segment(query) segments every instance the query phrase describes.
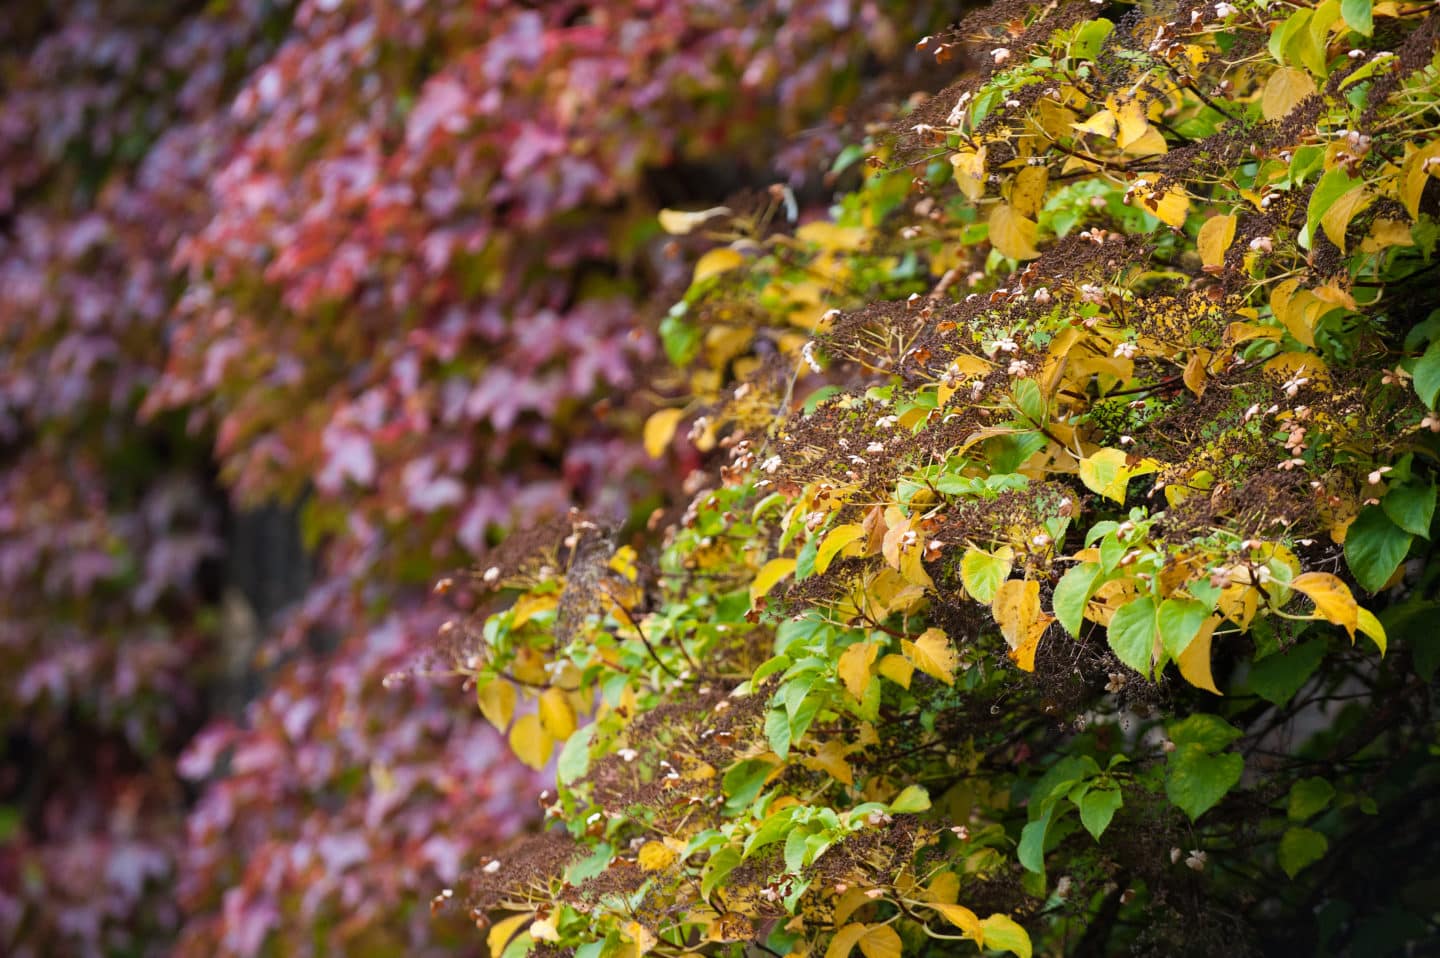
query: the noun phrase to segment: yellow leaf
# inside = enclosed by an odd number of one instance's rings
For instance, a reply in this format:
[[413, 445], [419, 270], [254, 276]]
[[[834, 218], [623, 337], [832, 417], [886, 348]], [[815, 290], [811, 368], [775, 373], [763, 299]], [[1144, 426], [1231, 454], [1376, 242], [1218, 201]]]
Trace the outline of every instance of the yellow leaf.
[[1117, 125], [1116, 143], [1120, 149], [1125, 150], [1132, 144], [1142, 139], [1151, 128], [1146, 115], [1146, 103], [1138, 97], [1131, 97], [1118, 104], [1115, 114]]
[[855, 945], [867, 932], [868, 926], [858, 923], [853, 923], [838, 929], [825, 953], [825, 958], [847, 958]]
[[692, 282], [697, 283], [714, 276], [741, 266], [744, 262], [744, 256], [737, 251], [729, 248], [719, 248], [705, 253], [696, 263]]
[[851, 886], [840, 898], [835, 904], [833, 921], [835, 925], [841, 925], [857, 910], [873, 900], [866, 893], [868, 889], [862, 886]]
[[865, 958], [901, 958], [901, 941], [897, 932], [888, 925], [878, 925], [869, 929], [859, 940], [859, 946]]
[[674, 408], [672, 409], [662, 409], [652, 414], [647, 420], [643, 429], [643, 440], [646, 453], [652, 458], [659, 458], [669, 446], [679, 422], [684, 414], [684, 409]]
[[814, 565], [816, 574], [824, 574], [835, 557], [848, 546], [865, 536], [866, 532], [861, 524], [843, 524], [833, 528], [827, 533], [817, 549]]
[[1182, 376], [1185, 385], [1198, 396], [1202, 396], [1204, 392], [1209, 369], [1209, 364], [1214, 355], [1209, 349], [1197, 348], [1191, 352]]
[[1233, 241], [1236, 229], [1237, 219], [1234, 215], [1213, 216], [1201, 226], [1197, 240], [1197, 247], [1205, 266], [1214, 267], [1223, 265], [1224, 256]]
[[533, 921], [528, 930], [530, 935], [536, 941], [556, 942], [561, 939], [554, 923], [558, 915], [552, 914], [545, 919]]
[[952, 904], [936, 904], [931, 906], [947, 920], [960, 929], [965, 937], [973, 939], [982, 949], [984, 936], [982, 922], [973, 911], [963, 906]]
[[728, 207], [720, 206], [704, 210], [691, 212], [668, 209], [659, 210], [658, 219], [662, 229], [667, 233], [673, 235], [686, 235], [713, 217], [732, 213]]
[[862, 699], [872, 679], [870, 668], [876, 659], [879, 651], [879, 642], [861, 642], [850, 645], [841, 653], [837, 665], [837, 673], [852, 696], [858, 700]]
[[1047, 167], [1042, 166], [1026, 166], [1016, 174], [1009, 199], [1014, 211], [1022, 217], [1033, 219], [1037, 216], [1043, 203], [1049, 176]]
[[676, 852], [661, 842], [652, 840], [644, 844], [638, 854], [637, 860], [641, 868], [646, 871], [657, 871], [667, 868], [677, 860], [678, 856]]
[[1373, 253], [1397, 246], [1415, 246], [1410, 226], [1401, 220], [1378, 217], [1373, 222], [1370, 232], [1362, 242], [1361, 247], [1362, 252]]
[[653, 931], [639, 922], [631, 921], [625, 925], [623, 930], [626, 937], [628, 937], [633, 945], [633, 952], [627, 949], [625, 955], [633, 954], [636, 958], [640, 958], [654, 948], [658, 942], [658, 938]]
[[1016, 649], [1029, 634], [1031, 627], [1040, 617], [1039, 585], [1037, 581], [1012, 579], [1002, 583], [994, 596], [991, 606], [993, 614], [1010, 649]]
[[1183, 678], [1192, 685], [1218, 695], [1222, 694], [1214, 682], [1211, 664], [1211, 650], [1214, 631], [1221, 621], [1220, 616], [1210, 616], [1205, 621], [1196, 635], [1180, 654], [1177, 664]]
[[487, 945], [490, 952], [491, 958], [498, 958], [518, 930], [524, 925], [532, 921], [533, 917], [532, 913], [522, 913], [501, 920], [492, 925], [487, 935]]
[[1327, 208], [1320, 221], [1321, 228], [1338, 247], [1342, 253], [1346, 252], [1346, 232], [1350, 221], [1376, 198], [1362, 185], [1354, 187], [1339, 197]]
[[1382, 656], [1387, 652], [1387, 637], [1384, 627], [1375, 615], [1367, 609], [1362, 607], [1357, 609], [1357, 628], [1375, 642], [1381, 651]]
[[977, 202], [983, 197], [985, 190], [985, 161], [986, 149], [983, 145], [978, 151], [961, 151], [951, 155], [950, 160], [957, 186], [970, 202]]
[[769, 561], [761, 569], [752, 583], [750, 590], [752, 604], [758, 603], [759, 599], [767, 594], [780, 580], [793, 572], [797, 561], [793, 558], [777, 558]]
[[1156, 191], [1149, 191], [1141, 200], [1141, 207], [1168, 225], [1179, 228], [1184, 226], [1189, 207], [1190, 200], [1188, 195], [1179, 185], [1173, 185], [1163, 193]]
[[959, 877], [953, 871], [943, 871], [936, 875], [927, 888], [925, 894], [925, 899], [936, 904], [954, 905], [958, 898], [960, 888]]
[[1041, 254], [1034, 246], [1038, 233], [1036, 222], [1021, 215], [1007, 203], [1000, 203], [992, 208], [988, 221], [990, 241], [994, 247], [1007, 257], [1018, 260], [1033, 259]]
[[1127, 454], [1118, 449], [1106, 447], [1080, 461], [1079, 474], [1081, 481], [1093, 492], [1123, 504], [1127, 491], [1128, 481], [1135, 476], [1155, 472], [1159, 465], [1154, 459], [1145, 459], [1134, 465], [1129, 465]]
[[1114, 114], [1109, 109], [1102, 109], [1084, 122], [1073, 124], [1075, 130], [1085, 133], [1092, 133], [1107, 138], [1114, 138], [1118, 129], [1118, 123]]
[[552, 738], [545, 730], [538, 715], [532, 713], [522, 716], [516, 721], [509, 734], [509, 744], [516, 756], [526, 765], [537, 770], [542, 769], [548, 760], [554, 743]]
[[1261, 98], [1261, 105], [1264, 118], [1268, 120], [1278, 120], [1287, 116], [1297, 103], [1317, 92], [1315, 82], [1307, 71], [1289, 67], [1283, 67], [1273, 71], [1265, 85]]
[[1124, 151], [1128, 156], [1139, 158], [1165, 154], [1168, 150], [1169, 146], [1160, 132], [1152, 126], [1147, 128], [1144, 134], [1138, 139], [1128, 145]]
[[508, 728], [516, 706], [517, 694], [513, 685], [506, 680], [497, 678], [477, 688], [477, 699], [481, 713], [489, 722], [502, 732]]
[[910, 687], [914, 667], [904, 656], [893, 654], [888, 654], [881, 659], [877, 670], [880, 674], [906, 689]]
[[846, 758], [846, 746], [836, 738], [831, 738], [820, 747], [813, 756], [808, 756], [802, 759], [802, 765], [816, 771], [821, 771], [848, 786], [854, 784], [853, 772]]
[[561, 689], [551, 687], [540, 694], [538, 710], [542, 726], [548, 735], [559, 741], [564, 741], [576, 730], [577, 718], [574, 709], [565, 692]]
[[1026, 672], [1033, 672], [1035, 668], [1034, 664], [1039, 642], [1051, 623], [1055, 621], [1055, 617], [1048, 613], [1042, 613], [1037, 620], [1031, 623], [1027, 633], [1016, 647], [1008, 655], [1019, 669]]
[[1400, 198], [1412, 220], [1419, 220], [1419, 205], [1426, 185], [1430, 176], [1440, 176], [1440, 163], [1429, 163], [1428, 161], [1440, 156], [1440, 140], [1436, 140], [1417, 150], [1406, 157], [1401, 166], [1400, 177]]
[[954, 681], [953, 673], [958, 665], [958, 656], [945, 633], [937, 628], [929, 628], [914, 641], [902, 640], [902, 649], [906, 657], [918, 669], [948, 685], [952, 685]]
[[796, 230], [796, 237], [804, 242], [814, 244], [827, 250], [842, 251], [851, 251], [860, 249], [865, 246], [869, 235], [863, 227], [842, 227], [830, 221], [818, 220], [803, 225]]
[[1317, 614], [1324, 619], [1345, 629], [1353, 644], [1356, 629], [1359, 622], [1358, 614], [1359, 608], [1349, 587], [1337, 577], [1329, 573], [1311, 572], [1296, 576], [1291, 583], [1291, 588], [1304, 594], [1314, 603]]

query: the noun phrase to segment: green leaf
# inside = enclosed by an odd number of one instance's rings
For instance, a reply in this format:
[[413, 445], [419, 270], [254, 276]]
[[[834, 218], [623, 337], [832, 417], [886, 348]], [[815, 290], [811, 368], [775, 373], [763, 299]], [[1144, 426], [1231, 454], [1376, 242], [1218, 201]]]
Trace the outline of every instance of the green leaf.
[[1209, 607], [1193, 599], [1172, 599], [1163, 600], [1158, 609], [1158, 625], [1163, 646], [1167, 654], [1177, 659], [1198, 633], [1210, 613]]
[[703, 335], [698, 328], [674, 315], [668, 315], [660, 324], [659, 330], [663, 347], [671, 363], [679, 368], [687, 365], [698, 353]]
[[1325, 654], [1325, 643], [1320, 640], [1313, 640], [1296, 646], [1284, 652], [1271, 655], [1254, 664], [1248, 678], [1248, 686], [1258, 695], [1275, 705], [1283, 705], [1292, 698], [1317, 669]]
[[1343, 167], [1337, 167], [1323, 174], [1311, 195], [1307, 209], [1307, 229], [1312, 249], [1314, 247], [1321, 220], [1335, 202], [1351, 190], [1363, 184], [1362, 180], [1350, 177]]
[[713, 853], [703, 869], [701, 881], [701, 895], [708, 900], [716, 886], [727, 877], [742, 861], [741, 849], [735, 846], [726, 846]]
[[1056, 812], [1056, 802], [1048, 801], [1040, 818], [1027, 824], [1023, 829], [1017, 851], [1017, 858], [1026, 870], [1037, 873], [1044, 873], [1044, 849], [1047, 833]]
[[1290, 819], [1297, 822], [1303, 822], [1327, 807], [1335, 795], [1335, 790], [1328, 780], [1317, 776], [1304, 779], [1297, 782], [1291, 787], [1288, 800], [1287, 814]]
[[796, 557], [795, 576], [795, 581], [800, 582], [814, 574], [820, 540], [819, 536], [811, 535]]
[[1440, 337], [1431, 342], [1428, 348], [1416, 363], [1412, 371], [1414, 389], [1428, 408], [1433, 410], [1440, 391]]
[[722, 780], [723, 790], [727, 797], [726, 808], [729, 813], [734, 814], [748, 807], [759, 794], [766, 780], [775, 766], [768, 762], [757, 759], [750, 759], [739, 763], [727, 771]]
[[1382, 509], [1387, 517], [1398, 527], [1406, 532], [1428, 539], [1436, 504], [1436, 487], [1432, 484], [1408, 484], [1392, 487], [1381, 502]]
[[1078, 636], [1083, 620], [1084, 609], [1094, 591], [1096, 581], [1102, 570], [1097, 563], [1086, 562], [1075, 566], [1068, 570], [1056, 586], [1052, 600], [1053, 612], [1064, 628], [1073, 636]]
[[1157, 609], [1153, 598], [1148, 596], [1133, 600], [1117, 609], [1113, 615], [1108, 630], [1109, 646], [1123, 663], [1148, 678], [1150, 674], [1156, 624]]
[[578, 730], [567, 738], [558, 756], [556, 770], [559, 783], [568, 785], [579, 779], [589, 770], [589, 750], [596, 728], [595, 724], [591, 723]]
[[1407, 554], [1413, 537], [1391, 521], [1381, 508], [1372, 506], [1364, 509], [1347, 530], [1344, 548], [1347, 563], [1359, 584], [1369, 592], [1378, 592], [1385, 586]]
[[1243, 772], [1244, 760], [1239, 754], [1210, 755], [1200, 745], [1179, 746], [1169, 757], [1169, 766], [1166, 782], [1166, 794], [1170, 801], [1194, 820], [1214, 806], [1238, 783]]
[[1281, 867], [1292, 880], [1303, 869], [1321, 858], [1328, 849], [1328, 841], [1324, 835], [1311, 829], [1300, 827], [1290, 827], [1283, 835], [1280, 842], [1278, 856]]
[[1373, 32], [1372, 0], [1341, 0], [1341, 14], [1347, 26], [1367, 37], [1371, 36]]
[[1110, 788], [1092, 788], [1083, 795], [1078, 803], [1082, 823], [1089, 833], [1098, 841], [1118, 810], [1123, 806], [1123, 798], [1121, 790], [1117, 787]]
[[1169, 737], [1178, 746], [1196, 746], [1207, 752], [1217, 752], [1244, 734], [1217, 716], [1205, 713], [1196, 713], [1179, 722], [1170, 725], [1168, 729]]

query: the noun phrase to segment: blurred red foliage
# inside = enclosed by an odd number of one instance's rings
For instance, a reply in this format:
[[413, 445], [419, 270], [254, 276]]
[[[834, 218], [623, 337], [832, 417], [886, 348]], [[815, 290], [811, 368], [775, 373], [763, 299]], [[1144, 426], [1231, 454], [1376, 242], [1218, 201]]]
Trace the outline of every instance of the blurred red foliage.
[[[684, 279], [684, 266], [664, 258], [653, 212], [663, 202], [718, 201], [733, 187], [764, 182], [773, 160], [795, 184], [841, 144], [833, 110], [859, 94], [868, 63], [893, 57], [937, 15], [925, 5], [888, 0], [522, 3], [466, 0], [232, 0], [222, 3], [68, 0], [27, 11], [0, 27], [0, 640], [0, 726], [0, 949], [9, 954], [162, 954], [179, 938], [182, 954], [422, 952], [446, 939], [424, 902], [479, 850], [526, 825], [534, 786], [444, 683], [381, 680], [411, 667], [437, 625], [421, 588], [441, 571], [465, 563], [505, 526], [577, 502], [620, 515], [655, 484], [638, 444], [637, 373], [657, 349], [637, 306], [655, 286]], [[226, 498], [251, 503], [304, 497], [302, 531], [315, 553], [317, 579], [262, 657], [266, 690], [240, 717], [212, 716], [206, 695], [226, 666], [213, 576]]]

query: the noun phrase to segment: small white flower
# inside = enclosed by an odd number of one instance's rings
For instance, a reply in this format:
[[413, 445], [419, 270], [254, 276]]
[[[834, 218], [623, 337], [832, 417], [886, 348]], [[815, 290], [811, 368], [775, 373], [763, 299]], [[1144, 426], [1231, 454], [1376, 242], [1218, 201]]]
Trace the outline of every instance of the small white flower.
[[639, 753], [635, 749], [629, 748], [622, 748], [616, 753], [627, 763], [633, 762], [637, 758]]
[[1191, 850], [1184, 863], [1194, 871], [1198, 872], [1203, 870], [1207, 860], [1207, 856], [1205, 852], [1201, 850]]
[[1016, 359], [1010, 362], [1007, 368], [1008, 374], [1013, 377], [1022, 377], [1028, 375], [1032, 370], [1032, 364], [1024, 360]]
[[483, 866], [482, 871], [488, 874], [493, 874], [499, 871], [501, 867], [501, 862], [498, 860], [493, 860]]
[[1237, 8], [1229, 3], [1225, 2], [1217, 3], [1215, 8], [1216, 16], [1223, 19], [1237, 13]]
[[499, 580], [500, 574], [500, 568], [493, 566], [486, 569], [482, 576], [483, 580], [486, 584], [492, 584]]
[[1253, 252], [1269, 253], [1273, 252], [1273, 239], [1269, 236], [1260, 236], [1250, 240], [1249, 247]]
[[1136, 343], [1129, 341], [1125, 341], [1116, 345], [1113, 354], [1115, 358], [1132, 359], [1138, 354], [1139, 349]]
[[1035, 291], [1032, 297], [1033, 301], [1041, 305], [1048, 305], [1052, 300], [1052, 295], [1047, 287], [1041, 287]]
[[998, 48], [991, 51], [991, 55], [992, 59], [997, 66], [1001, 65], [1007, 61], [1011, 55], [1010, 51], [1005, 48]]
[[1389, 466], [1384, 466], [1376, 469], [1369, 473], [1367, 477], [1368, 483], [1371, 485], [1379, 484], [1382, 480], [1384, 475], [1393, 469]]
[[778, 470], [782, 463], [780, 455], [772, 455], [762, 462], [760, 468], [768, 474], [772, 474]]

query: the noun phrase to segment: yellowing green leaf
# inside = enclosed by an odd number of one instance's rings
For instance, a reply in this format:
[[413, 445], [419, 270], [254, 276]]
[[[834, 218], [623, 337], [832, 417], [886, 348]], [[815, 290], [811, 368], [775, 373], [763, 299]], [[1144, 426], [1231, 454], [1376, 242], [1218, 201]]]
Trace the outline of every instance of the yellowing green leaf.
[[644, 844], [637, 855], [638, 864], [644, 871], [658, 871], [666, 868], [675, 862], [678, 857], [676, 852], [661, 842], [652, 840]]
[[728, 207], [720, 206], [704, 210], [691, 212], [666, 209], [659, 210], [658, 219], [662, 229], [667, 233], [673, 235], [684, 235], [688, 234], [715, 216], [726, 215], [732, 212]]
[[565, 692], [561, 689], [552, 687], [542, 692], [539, 698], [539, 714], [542, 726], [548, 735], [559, 741], [564, 741], [576, 730], [577, 720], [575, 711]]
[[729, 248], [719, 248], [708, 252], [701, 256], [696, 264], [692, 281], [696, 283], [738, 267], [744, 263], [744, 256], [737, 251]]
[[858, 700], [862, 699], [872, 680], [871, 666], [876, 660], [880, 645], [876, 642], [859, 642], [849, 646], [841, 653], [837, 665], [837, 673], [852, 696]]
[[1006, 580], [997, 589], [992, 602], [992, 612], [1008, 645], [1014, 650], [1029, 635], [1030, 627], [1040, 618], [1039, 582], [1031, 580]]
[[1036, 222], [1023, 216], [1007, 203], [1001, 203], [992, 208], [988, 221], [990, 241], [994, 247], [1007, 257], [1018, 260], [1033, 259], [1041, 254], [1035, 247], [1038, 231]]
[[1262, 112], [1266, 120], [1279, 120], [1288, 115], [1295, 105], [1307, 97], [1318, 92], [1315, 83], [1309, 72], [1291, 67], [1281, 67], [1272, 72], [1264, 87], [1261, 98]]
[[497, 678], [477, 688], [477, 699], [481, 713], [489, 722], [502, 732], [508, 728], [516, 706], [517, 694], [515, 688], [509, 681]]
[[1197, 247], [1202, 259], [1203, 266], [1217, 267], [1223, 264], [1225, 254], [1233, 241], [1238, 219], [1233, 215], [1213, 216], [1202, 225], [1197, 238]]
[[750, 590], [752, 604], [757, 603], [760, 598], [764, 596], [783, 578], [792, 573], [796, 565], [796, 560], [792, 558], [777, 558], [769, 561], [761, 569], [752, 583]]
[[1328, 573], [1310, 572], [1296, 577], [1291, 583], [1291, 587], [1307, 596], [1315, 605], [1316, 613], [1327, 621], [1343, 627], [1353, 642], [1358, 622], [1358, 606], [1348, 586], [1336, 576]]
[[986, 918], [983, 923], [985, 947], [989, 949], [1001, 949], [1012, 953], [1022, 958], [1032, 958], [1032, 944], [1025, 929], [1006, 915], [995, 913]]
[[902, 640], [902, 649], [905, 655], [916, 668], [948, 685], [952, 685], [954, 681], [954, 672], [958, 664], [958, 656], [945, 633], [938, 628], [929, 628], [914, 641]]
[[1118, 129], [1118, 123], [1114, 114], [1109, 109], [1102, 109], [1082, 123], [1073, 124], [1074, 128], [1079, 132], [1095, 134], [1107, 138], [1114, 138]]
[[643, 440], [646, 453], [652, 458], [659, 458], [669, 446], [679, 422], [683, 418], [684, 410], [677, 408], [658, 410], [647, 419], [643, 429]]
[[526, 765], [537, 770], [543, 768], [549, 758], [555, 740], [546, 732], [538, 715], [532, 713], [522, 716], [516, 721], [509, 734], [509, 744], [515, 755]]
[[1129, 464], [1127, 454], [1116, 448], [1102, 448], [1079, 462], [1079, 475], [1082, 483], [1093, 492], [1120, 503], [1124, 502], [1127, 491], [1128, 481], [1133, 477], [1154, 472], [1159, 466], [1154, 459], [1145, 459], [1133, 465]]
[[827, 250], [842, 251], [853, 251], [861, 248], [867, 243], [867, 231], [860, 227], [845, 227], [827, 220], [818, 220], [803, 225], [796, 230], [796, 237], [803, 242], [815, 244]]
[[1117, 126], [1116, 142], [1118, 147], [1124, 150], [1143, 138], [1151, 128], [1146, 115], [1146, 102], [1138, 97], [1130, 97], [1119, 103], [1115, 111]]
[[967, 549], [962, 558], [960, 567], [962, 582], [967, 592], [980, 603], [991, 603], [999, 586], [1010, 576], [1013, 560], [1013, 549], [1003, 545], [993, 553], [971, 547]]
[[848, 546], [865, 536], [867, 531], [859, 524], [845, 524], [834, 527], [826, 533], [817, 550], [815, 559], [814, 568], [816, 574], [824, 574], [835, 557]]

